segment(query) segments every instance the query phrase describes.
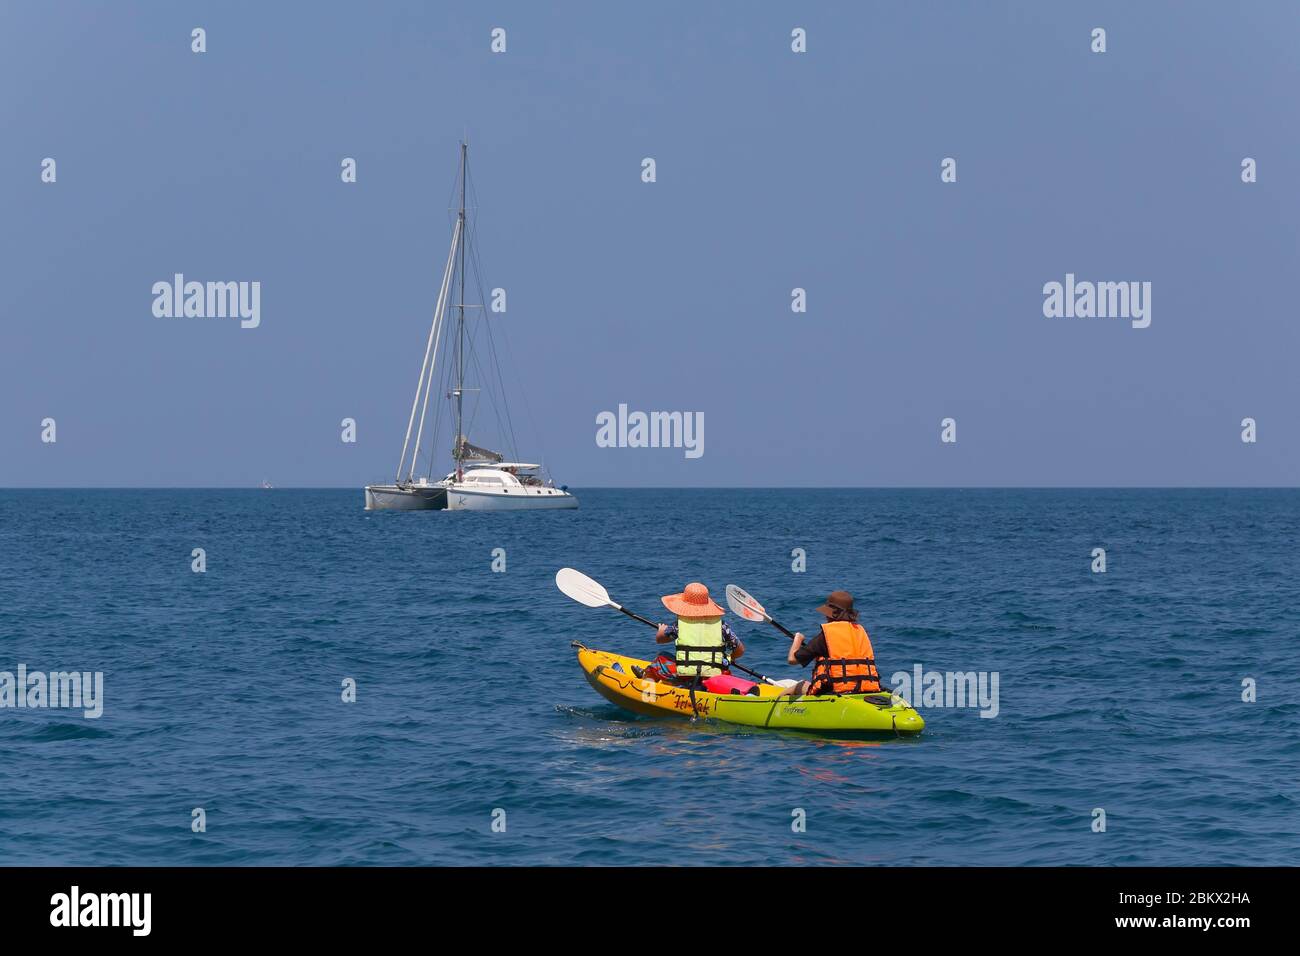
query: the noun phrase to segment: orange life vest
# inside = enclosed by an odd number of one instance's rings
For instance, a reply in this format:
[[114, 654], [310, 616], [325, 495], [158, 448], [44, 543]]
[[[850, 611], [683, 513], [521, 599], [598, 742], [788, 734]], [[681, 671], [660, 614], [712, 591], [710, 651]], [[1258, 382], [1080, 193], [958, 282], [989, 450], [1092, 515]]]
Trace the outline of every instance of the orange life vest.
[[873, 648], [867, 633], [860, 625], [847, 621], [836, 621], [823, 624], [822, 631], [828, 650], [827, 656], [816, 661], [813, 672], [811, 694], [880, 692], [879, 675], [875, 665]]

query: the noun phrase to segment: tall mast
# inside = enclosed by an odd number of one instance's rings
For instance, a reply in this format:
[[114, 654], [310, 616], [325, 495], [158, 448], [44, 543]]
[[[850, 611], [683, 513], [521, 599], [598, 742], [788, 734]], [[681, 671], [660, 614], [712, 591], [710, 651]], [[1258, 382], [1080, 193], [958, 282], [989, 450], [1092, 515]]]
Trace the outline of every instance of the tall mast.
[[[418, 463], [419, 453], [429, 400], [433, 383], [439, 345], [443, 331], [445, 313], [456, 263], [457, 244], [460, 240], [461, 224], [458, 220], [454, 229], [427, 343], [422, 368], [413, 403], [396, 479], [399, 484], [404, 480], [411, 481]], [[415, 445], [410, 461], [410, 467], [404, 479], [403, 472], [406, 466], [406, 455], [414, 429], [415, 431]], [[420, 408], [419, 429], [415, 430], [416, 408]], [[423, 390], [423, 406], [421, 406], [421, 394]]]
[[462, 161], [462, 175], [461, 179], [459, 221], [462, 240], [460, 251], [460, 267], [457, 357], [456, 420], [456, 460], [457, 480], [461, 477], [463, 454], [463, 400], [464, 378], [464, 309], [465, 287], [465, 239], [466, 216], [465, 204], [467, 171], [467, 141], [461, 141]]

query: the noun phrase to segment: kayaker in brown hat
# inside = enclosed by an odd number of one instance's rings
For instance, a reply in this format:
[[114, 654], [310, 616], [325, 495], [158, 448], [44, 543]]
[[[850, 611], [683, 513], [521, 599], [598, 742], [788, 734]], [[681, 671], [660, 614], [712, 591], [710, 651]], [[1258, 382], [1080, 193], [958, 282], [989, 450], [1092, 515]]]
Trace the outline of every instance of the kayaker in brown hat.
[[656, 644], [676, 643], [674, 658], [666, 661], [663, 656], [637, 676], [666, 679], [673, 675], [693, 682], [724, 673], [729, 660], [737, 659], [744, 654], [744, 645], [722, 618], [725, 612], [722, 607], [712, 601], [706, 586], [698, 582], [688, 584], [683, 592], [663, 596], [661, 600], [666, 608], [677, 616], [677, 623], [668, 625], [660, 624], [656, 634]]
[[831, 593], [826, 602], [816, 610], [827, 619], [810, 641], [801, 633], [796, 633], [788, 654], [788, 664], [803, 666], [815, 661], [811, 680], [802, 682], [785, 692], [791, 695], [877, 692], [881, 690], [872, 644], [866, 631], [858, 622], [853, 596], [846, 591], [838, 590]]

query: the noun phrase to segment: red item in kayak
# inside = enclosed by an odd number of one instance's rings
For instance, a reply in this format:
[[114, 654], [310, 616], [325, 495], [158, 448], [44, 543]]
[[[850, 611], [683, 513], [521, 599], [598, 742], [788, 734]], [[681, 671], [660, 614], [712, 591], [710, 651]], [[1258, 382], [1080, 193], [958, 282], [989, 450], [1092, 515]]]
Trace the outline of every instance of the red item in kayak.
[[757, 689], [757, 684], [731, 675], [717, 675], [704, 679], [703, 684], [704, 688], [711, 693], [726, 694], [737, 694], [744, 695], [749, 694]]

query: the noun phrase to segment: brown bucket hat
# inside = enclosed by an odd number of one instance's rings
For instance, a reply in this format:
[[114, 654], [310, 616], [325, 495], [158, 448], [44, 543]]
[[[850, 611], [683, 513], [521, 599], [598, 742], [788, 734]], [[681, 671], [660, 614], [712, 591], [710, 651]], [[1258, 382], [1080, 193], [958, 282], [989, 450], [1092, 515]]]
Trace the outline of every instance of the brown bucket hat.
[[831, 593], [824, 604], [817, 608], [817, 612], [829, 617], [834, 615], [837, 610], [850, 612], [854, 611], [854, 597], [847, 591], [838, 590]]

